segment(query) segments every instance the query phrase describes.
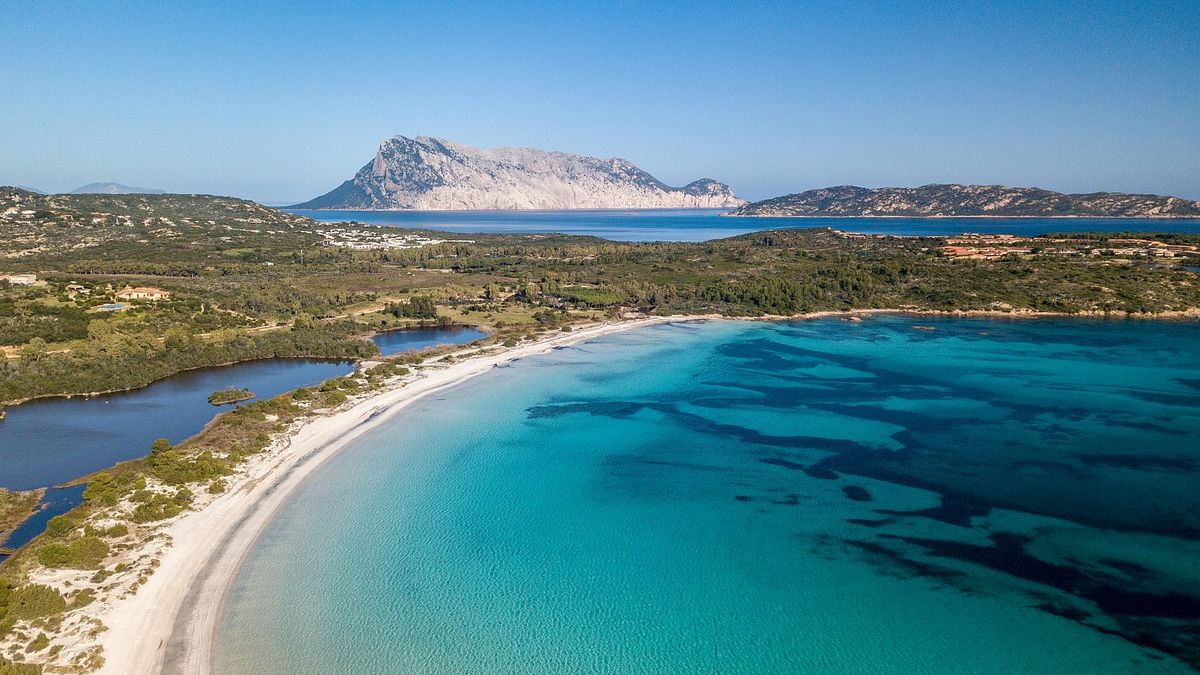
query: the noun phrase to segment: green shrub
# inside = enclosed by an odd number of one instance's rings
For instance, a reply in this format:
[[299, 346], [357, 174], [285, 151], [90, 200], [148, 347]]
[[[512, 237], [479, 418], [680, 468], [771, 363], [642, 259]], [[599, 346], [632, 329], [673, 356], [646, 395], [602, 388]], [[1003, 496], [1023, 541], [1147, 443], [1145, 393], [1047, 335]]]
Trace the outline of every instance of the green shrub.
[[172, 485], [181, 485], [187, 483], [203, 481], [233, 473], [226, 461], [212, 456], [211, 452], [206, 451], [193, 458], [186, 456], [168, 444], [160, 447], [156, 440], [155, 447], [146, 461], [152, 472], [165, 483]]
[[95, 504], [113, 506], [119, 501], [121, 494], [117, 481], [110, 475], [106, 473], [97, 473], [92, 479], [83, 493], [84, 500]]
[[115, 538], [124, 537], [129, 533], [128, 526], [123, 523], [119, 523], [110, 527], [104, 532], [105, 536]]
[[367, 371], [368, 377], [376, 379], [382, 379], [394, 376], [401, 376], [409, 374], [409, 369], [394, 363], [388, 362], [384, 362]]
[[39, 550], [37, 556], [39, 561], [47, 567], [56, 568], [83, 569], [97, 569], [107, 555], [109, 550], [107, 545], [98, 537], [89, 535], [81, 537], [67, 544], [57, 543], [50, 543], [42, 546]]
[[43, 650], [49, 646], [49, 638], [44, 632], [40, 632], [36, 638], [32, 640], [26, 648], [26, 653], [35, 653]]
[[19, 620], [26, 619], [33, 619], [59, 613], [66, 609], [66, 601], [60, 593], [49, 586], [37, 584], [31, 584], [13, 589], [8, 599], [6, 617]]
[[161, 494], [155, 494], [137, 507], [132, 513], [132, 520], [137, 523], [153, 522], [170, 518], [179, 514], [191, 503], [193, 496], [191, 492], [185, 488], [181, 488], [172, 496]]
[[23, 663], [13, 662], [0, 657], [0, 675], [41, 675], [43, 671], [41, 666], [36, 664]]
[[69, 534], [78, 529], [79, 523], [68, 516], [64, 514], [52, 518], [47, 522], [46, 533], [49, 537], [60, 538]]
[[84, 588], [74, 593], [71, 603], [73, 608], [77, 608], [86, 606], [92, 603], [95, 599], [95, 590], [88, 588]]

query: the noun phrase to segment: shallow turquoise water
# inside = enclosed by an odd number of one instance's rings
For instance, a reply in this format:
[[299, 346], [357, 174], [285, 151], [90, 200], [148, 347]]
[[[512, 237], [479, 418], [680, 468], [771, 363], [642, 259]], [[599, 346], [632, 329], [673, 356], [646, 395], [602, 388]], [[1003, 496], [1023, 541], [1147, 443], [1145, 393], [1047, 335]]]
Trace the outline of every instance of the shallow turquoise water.
[[253, 551], [231, 595], [218, 638], [217, 672], [675, 673], [910, 672], [1187, 672], [1200, 644], [1200, 325], [1071, 321], [1017, 322], [877, 317], [858, 323], [834, 320], [778, 324], [727, 322], [662, 326], [608, 337], [518, 362], [411, 407], [335, 458], [302, 488]]

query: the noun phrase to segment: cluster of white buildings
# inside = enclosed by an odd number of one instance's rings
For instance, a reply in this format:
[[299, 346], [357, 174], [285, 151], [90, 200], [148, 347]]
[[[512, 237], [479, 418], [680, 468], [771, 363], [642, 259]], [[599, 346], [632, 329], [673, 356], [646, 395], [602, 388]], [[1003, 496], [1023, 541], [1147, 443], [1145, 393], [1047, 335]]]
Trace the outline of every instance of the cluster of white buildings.
[[474, 243], [474, 240], [452, 240], [434, 239], [411, 233], [390, 232], [386, 229], [369, 230], [334, 228], [322, 231], [326, 244], [358, 250], [401, 249], [418, 248], [431, 245], [446, 243]]

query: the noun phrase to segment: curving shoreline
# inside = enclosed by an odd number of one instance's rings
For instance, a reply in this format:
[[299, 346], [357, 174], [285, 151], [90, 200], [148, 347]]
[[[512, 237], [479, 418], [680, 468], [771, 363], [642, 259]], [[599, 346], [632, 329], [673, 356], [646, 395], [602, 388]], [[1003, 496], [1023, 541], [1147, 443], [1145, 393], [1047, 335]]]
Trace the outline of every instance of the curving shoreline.
[[[228, 490], [170, 521], [150, 540], [135, 553], [154, 558], [153, 571], [136, 592], [104, 598], [83, 612], [108, 628], [86, 640], [102, 647], [105, 673], [148, 672], [210, 673], [217, 630], [227, 595], [241, 566], [257, 540], [297, 487], [325, 462], [381, 422], [426, 395], [437, 393], [489, 370], [499, 364], [607, 334], [661, 323], [731, 318], [711, 315], [642, 318], [583, 326], [569, 333], [555, 333], [536, 341], [512, 347], [470, 347], [455, 351], [453, 363], [434, 361], [392, 388], [352, 400], [340, 409], [301, 421], [278, 435], [269, 449], [251, 460], [230, 480]], [[747, 317], [743, 320], [797, 320], [836, 317], [848, 319], [876, 314], [1007, 317], [1016, 319], [1058, 315], [1052, 313], [948, 312], [877, 310], [815, 312], [807, 315]], [[1196, 318], [1191, 312], [1177, 318]]]
[[425, 368], [413, 381], [354, 402], [346, 409], [302, 423], [230, 482], [229, 490], [203, 507], [183, 515], [164, 529], [165, 541], [157, 570], [135, 594], [112, 601], [98, 617], [109, 628], [98, 636], [105, 658], [101, 673], [211, 673], [216, 631], [226, 598], [241, 565], [274, 516], [300, 484], [329, 459], [384, 420], [422, 397], [447, 389], [506, 362], [603, 335], [661, 323], [705, 319], [701, 317], [672, 316], [648, 318], [589, 326], [501, 351], [460, 351], [471, 356], [448, 365]]

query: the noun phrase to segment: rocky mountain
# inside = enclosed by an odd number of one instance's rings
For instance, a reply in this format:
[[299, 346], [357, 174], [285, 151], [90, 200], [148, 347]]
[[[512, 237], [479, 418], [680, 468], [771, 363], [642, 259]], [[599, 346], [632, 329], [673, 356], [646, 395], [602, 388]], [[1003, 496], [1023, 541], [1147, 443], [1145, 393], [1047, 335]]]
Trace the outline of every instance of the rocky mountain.
[[1106, 192], [1079, 194], [1065, 194], [1037, 188], [948, 184], [932, 184], [913, 188], [888, 187], [873, 189], [851, 186], [827, 187], [746, 204], [731, 214], [736, 216], [855, 217], [886, 216], [931, 217], [967, 216], [1032, 217], [1200, 218], [1200, 202], [1168, 196]]
[[388, 210], [414, 209], [429, 210], [671, 208], [728, 208], [744, 204], [727, 185], [708, 179], [700, 179], [682, 187], [670, 187], [628, 161], [620, 158], [605, 159], [526, 148], [480, 149], [437, 138], [397, 136], [382, 142], [375, 158], [350, 179], [332, 191], [293, 208]]
[[165, 194], [164, 190], [128, 186], [117, 183], [107, 182], [99, 182], [85, 185], [72, 190], [67, 194]]

